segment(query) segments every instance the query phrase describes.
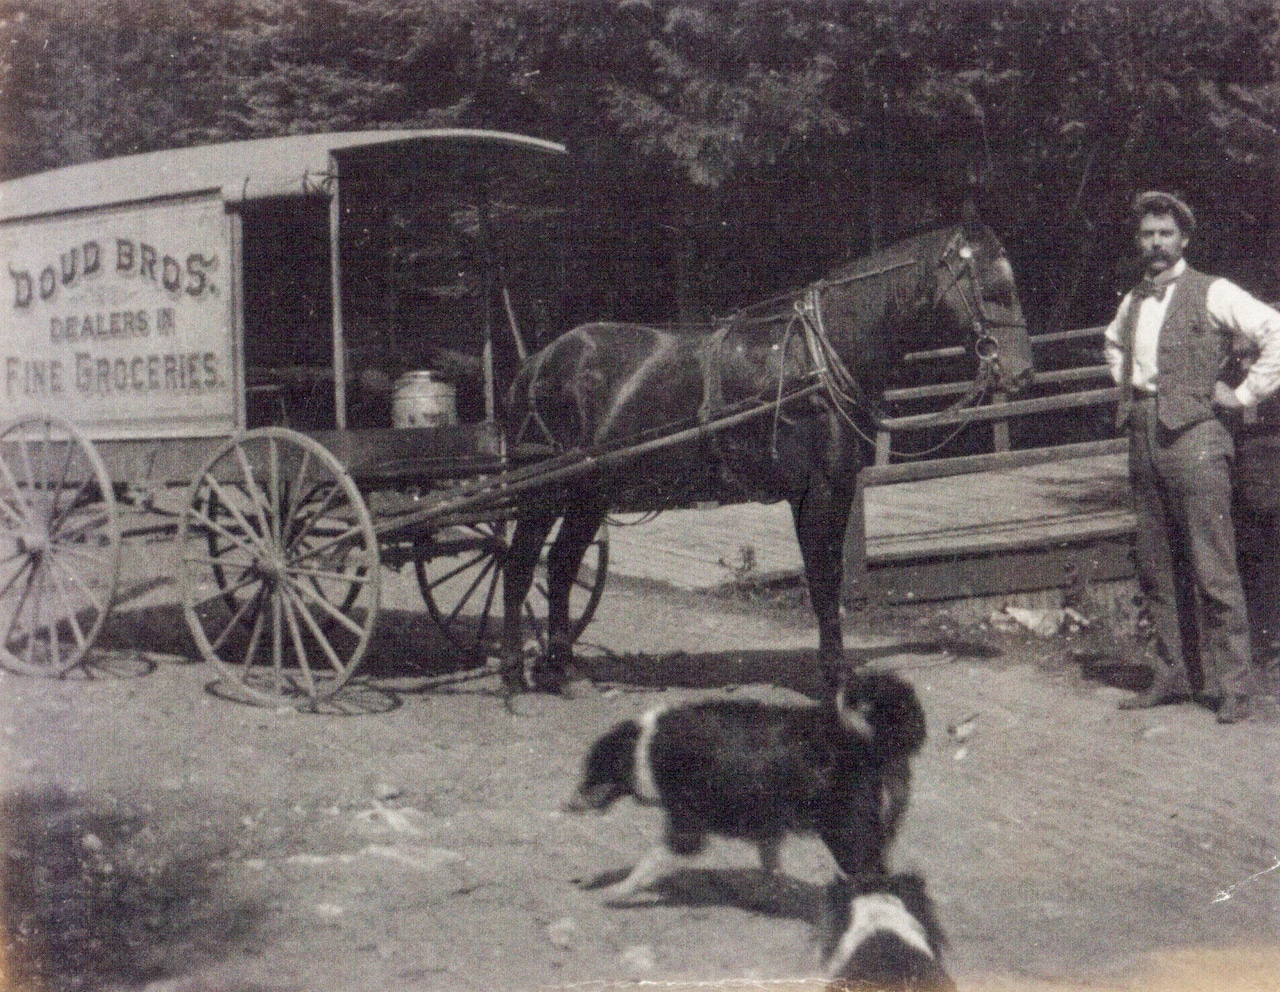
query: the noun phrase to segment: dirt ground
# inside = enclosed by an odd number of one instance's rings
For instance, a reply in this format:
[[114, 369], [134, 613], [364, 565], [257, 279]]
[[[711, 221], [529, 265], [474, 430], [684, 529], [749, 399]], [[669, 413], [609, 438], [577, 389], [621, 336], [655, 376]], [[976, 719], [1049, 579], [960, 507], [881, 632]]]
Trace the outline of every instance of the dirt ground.
[[[597, 733], [655, 703], [727, 693], [787, 701], [813, 690], [810, 614], [784, 598], [687, 594], [612, 580], [581, 651], [597, 691], [573, 700], [528, 695], [505, 711], [494, 677], [457, 667], [430, 627], [409, 574], [386, 573], [383, 620], [350, 716], [252, 707], [218, 698], [208, 666], [193, 662], [164, 544], [132, 544], [126, 560], [126, 600], [108, 627], [92, 673], [54, 682], [4, 675], [0, 721], [6, 990], [148, 989], [152, 992], [248, 992], [252, 990], [534, 990], [650, 983], [758, 988], [821, 975], [816, 955], [822, 888], [835, 870], [823, 847], [808, 838], [787, 841], [780, 878], [763, 876], [750, 849], [719, 842], [699, 868], [679, 872], [636, 907], [604, 907], [598, 888], [621, 877], [658, 835], [658, 816], [625, 800], [602, 818], [562, 814], [584, 752]], [[915, 792], [892, 863], [925, 874], [950, 940], [947, 965], [962, 988], [1280, 989], [1280, 724], [1260, 721], [1220, 728], [1209, 710], [1191, 704], [1134, 714], [1115, 708], [1133, 671], [1100, 621], [1071, 636], [1036, 637], [920, 607], [911, 614], [850, 616], [850, 656], [899, 670], [915, 684], [927, 712], [931, 739], [915, 764]]]

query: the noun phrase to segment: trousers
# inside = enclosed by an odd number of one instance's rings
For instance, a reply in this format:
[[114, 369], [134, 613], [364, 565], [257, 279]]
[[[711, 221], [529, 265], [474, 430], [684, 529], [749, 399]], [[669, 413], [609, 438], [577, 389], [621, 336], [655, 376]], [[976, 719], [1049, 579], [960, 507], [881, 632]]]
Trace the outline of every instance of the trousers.
[[1199, 681], [1187, 666], [1185, 639], [1196, 634], [1202, 650], [1202, 691], [1208, 695], [1250, 695], [1254, 691], [1250, 655], [1250, 631], [1243, 588], [1236, 560], [1236, 548], [1232, 513], [1232, 437], [1217, 419], [1212, 418], [1175, 432], [1158, 423], [1155, 396], [1136, 399], [1130, 420], [1130, 478], [1137, 525], [1136, 544], [1139, 583], [1145, 597], [1160, 660], [1185, 674], [1193, 686]]
[[1255, 675], [1261, 683], [1258, 690], [1271, 695], [1280, 691], [1280, 429], [1273, 424], [1253, 429], [1245, 428], [1235, 439], [1236, 457], [1235, 468], [1236, 490], [1235, 522], [1239, 565], [1251, 627]]

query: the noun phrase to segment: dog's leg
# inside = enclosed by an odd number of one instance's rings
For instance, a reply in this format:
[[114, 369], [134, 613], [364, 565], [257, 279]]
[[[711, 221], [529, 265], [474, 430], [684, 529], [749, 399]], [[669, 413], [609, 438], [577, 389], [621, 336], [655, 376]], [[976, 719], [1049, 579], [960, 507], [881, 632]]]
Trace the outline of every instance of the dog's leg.
[[882, 877], [888, 874], [886, 854], [888, 845], [877, 827], [870, 824], [860, 826], [846, 826], [839, 828], [822, 830], [820, 834], [846, 878], [856, 881]]
[[760, 838], [757, 842], [761, 866], [766, 874], [771, 876], [777, 873], [780, 862], [780, 851], [783, 839], [783, 834], [772, 834]]
[[672, 859], [671, 853], [666, 845], [661, 843], [656, 845], [639, 861], [626, 878], [604, 890], [606, 903], [620, 903], [629, 900], [638, 891], [651, 885], [659, 879]]

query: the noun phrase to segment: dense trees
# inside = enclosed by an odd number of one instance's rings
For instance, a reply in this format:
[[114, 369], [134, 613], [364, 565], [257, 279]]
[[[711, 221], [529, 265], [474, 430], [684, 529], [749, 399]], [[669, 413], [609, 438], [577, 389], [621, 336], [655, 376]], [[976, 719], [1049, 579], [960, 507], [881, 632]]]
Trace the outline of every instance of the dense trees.
[[1196, 260], [1268, 294], [1280, 293], [1278, 24], [1273, 0], [1055, 0], [839, 0], [796, 2], [609, 0], [77, 0], [8, 0], [0, 25], [0, 173], [8, 176], [97, 157], [203, 142], [331, 129], [459, 124], [520, 130], [570, 141], [579, 171], [580, 311], [660, 320], [721, 310], [771, 287], [803, 281], [838, 260], [926, 224], [950, 219], [969, 192], [1012, 250], [1035, 320], [1078, 324], [1108, 312], [1126, 246], [1122, 207], [1136, 189], [1156, 185], [1183, 190], [1203, 215]]

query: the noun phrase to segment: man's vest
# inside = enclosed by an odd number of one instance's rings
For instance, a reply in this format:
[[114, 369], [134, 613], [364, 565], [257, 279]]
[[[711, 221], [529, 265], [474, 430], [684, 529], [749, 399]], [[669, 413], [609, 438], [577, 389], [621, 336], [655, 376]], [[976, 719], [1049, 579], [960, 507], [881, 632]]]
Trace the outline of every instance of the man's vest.
[[1174, 284], [1171, 299], [1159, 334], [1157, 358], [1157, 413], [1160, 422], [1168, 429], [1178, 431], [1215, 416], [1212, 401], [1214, 386], [1225, 362], [1231, 355], [1230, 332], [1215, 327], [1207, 312], [1207, 291], [1214, 279], [1188, 266]]

